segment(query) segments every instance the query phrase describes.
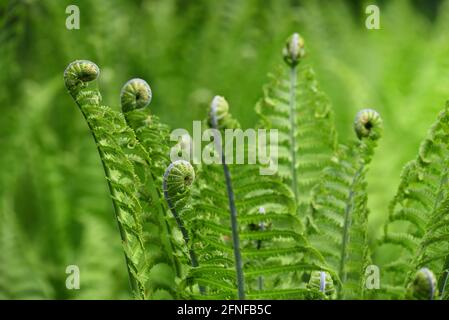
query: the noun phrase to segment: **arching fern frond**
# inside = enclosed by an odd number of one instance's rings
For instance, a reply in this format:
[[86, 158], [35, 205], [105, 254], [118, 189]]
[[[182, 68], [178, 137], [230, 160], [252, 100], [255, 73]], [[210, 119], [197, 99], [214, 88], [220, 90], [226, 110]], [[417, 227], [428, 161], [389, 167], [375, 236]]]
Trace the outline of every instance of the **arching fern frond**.
[[[123, 115], [112, 110], [108, 107], [100, 105], [101, 96], [98, 90], [89, 90], [88, 82], [95, 80], [99, 73], [99, 69], [94, 63], [87, 61], [75, 61], [68, 66], [64, 75], [66, 86], [78, 105], [94, 137], [103, 165], [114, 206], [116, 216], [120, 231], [133, 293], [139, 298], [144, 298], [151, 294], [151, 289], [159, 289], [150, 287], [150, 292], [147, 291], [147, 282], [149, 275], [151, 278], [150, 265], [157, 266], [161, 261], [158, 252], [161, 257], [170, 252], [170, 247], [165, 243], [155, 245], [160, 251], [148, 251], [152, 255], [147, 257], [146, 242], [143, 224], [146, 214], [147, 203], [140, 200], [146, 181], [145, 168], [148, 163], [147, 154], [136, 138], [132, 129], [127, 126]], [[164, 276], [169, 276], [169, 272], [165, 272]], [[168, 265], [168, 269], [174, 266]], [[173, 292], [177, 291], [172, 287]]]

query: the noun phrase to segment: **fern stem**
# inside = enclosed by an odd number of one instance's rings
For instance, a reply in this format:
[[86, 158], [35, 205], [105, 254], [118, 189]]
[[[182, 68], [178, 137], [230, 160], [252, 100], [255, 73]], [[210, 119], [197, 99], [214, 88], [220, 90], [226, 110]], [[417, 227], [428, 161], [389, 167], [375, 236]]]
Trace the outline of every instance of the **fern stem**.
[[440, 283], [441, 283], [440, 285], [441, 299], [444, 299], [445, 293], [449, 278], [449, 256], [447, 256], [445, 262], [445, 264], [443, 270], [443, 275], [439, 278], [441, 278]]
[[290, 99], [289, 103], [290, 109], [290, 132], [291, 154], [292, 188], [294, 192], [296, 204], [298, 201], [298, 193], [296, 165], [296, 100], [297, 74], [297, 66], [305, 54], [304, 45], [304, 40], [298, 33], [294, 33], [289, 37], [283, 50], [283, 56], [286, 63], [290, 68]]
[[[264, 279], [263, 276], [259, 276], [258, 279], [258, 288], [261, 292], [263, 289], [264, 283]], [[259, 250], [261, 249], [262, 245], [262, 240], [259, 240], [258, 239], [256, 248]], [[260, 230], [263, 231], [265, 230], [265, 223], [261, 222], [259, 225]], [[259, 213], [261, 214], [265, 214], [265, 209], [264, 207], [260, 207], [259, 209]]]
[[[342, 237], [342, 243], [340, 259], [339, 272], [339, 277], [344, 284], [345, 280], [344, 269], [346, 261], [347, 247], [349, 240], [349, 234], [351, 226], [351, 217], [353, 206], [353, 201], [355, 193], [354, 188], [358, 181], [358, 179], [361, 175], [364, 169], [364, 165], [362, 163], [360, 167], [356, 172], [352, 180], [349, 194], [348, 199], [345, 210], [344, 223]], [[341, 284], [339, 287], [338, 294], [339, 298], [341, 298]]]
[[298, 190], [297, 183], [296, 160], [296, 101], [296, 97], [297, 75], [297, 64], [291, 66], [290, 71], [290, 99], [289, 103], [290, 109], [290, 131], [291, 153], [292, 162], [291, 164], [292, 184], [292, 188], [294, 192], [295, 198], [296, 203], [298, 203]]
[[214, 139], [217, 148], [221, 156], [221, 161], [225, 178], [227, 192], [230, 212], [232, 234], [235, 263], [237, 276], [238, 297], [241, 301], [245, 299], [245, 289], [242, 257], [241, 257], [239, 233], [238, 229], [237, 212], [235, 204], [235, 196], [233, 191], [231, 175], [226, 160], [226, 156], [220, 138], [217, 134], [218, 129], [217, 106], [223, 98], [217, 96], [213, 100], [211, 106], [211, 125], [215, 130], [214, 135]]
[[238, 289], [238, 295], [239, 299], [245, 299], [244, 284], [243, 266], [243, 262], [241, 257], [240, 246], [240, 242], [238, 230], [237, 215], [237, 211], [235, 205], [235, 200], [229, 168], [225, 162], [225, 156], [223, 151], [222, 153], [222, 159], [223, 169], [226, 181], [227, 190], [229, 202], [229, 206], [231, 214], [231, 223], [233, 242], [234, 252], [236, 264], [237, 279]]

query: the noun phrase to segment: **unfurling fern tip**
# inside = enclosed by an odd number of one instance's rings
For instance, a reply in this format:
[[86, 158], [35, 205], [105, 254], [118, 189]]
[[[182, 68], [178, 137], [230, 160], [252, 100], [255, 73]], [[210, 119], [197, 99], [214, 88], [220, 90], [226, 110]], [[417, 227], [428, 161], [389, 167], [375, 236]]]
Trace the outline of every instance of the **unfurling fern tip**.
[[354, 123], [354, 129], [358, 138], [361, 140], [365, 138], [368, 138], [372, 140], [376, 140], [380, 138], [382, 133], [382, 126], [383, 122], [381, 117], [379, 113], [372, 109], [363, 109], [358, 112], [355, 118]]
[[288, 38], [285, 46], [283, 50], [283, 56], [284, 60], [288, 65], [292, 67], [296, 66], [305, 55], [304, 40], [298, 33], [294, 33]]
[[122, 111], [125, 112], [131, 111], [137, 109], [142, 109], [149, 105], [152, 99], [152, 91], [146, 80], [135, 78], [128, 81], [122, 88], [120, 96]]

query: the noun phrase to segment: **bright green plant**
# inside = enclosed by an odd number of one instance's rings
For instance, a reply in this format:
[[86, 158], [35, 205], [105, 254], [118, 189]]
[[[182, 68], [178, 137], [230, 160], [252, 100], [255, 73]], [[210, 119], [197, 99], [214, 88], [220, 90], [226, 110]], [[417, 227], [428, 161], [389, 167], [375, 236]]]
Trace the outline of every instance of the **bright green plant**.
[[[121, 92], [122, 113], [102, 105], [100, 91], [91, 88], [100, 71], [94, 63], [82, 60], [71, 63], [65, 71], [65, 84], [84, 116], [95, 141], [103, 165], [119, 228], [132, 291], [136, 298], [145, 299], [181, 298], [190, 299], [266, 299], [357, 299], [370, 298], [447, 299], [448, 266], [447, 164], [449, 123], [445, 109], [422, 145], [417, 159], [405, 167], [400, 186], [392, 204], [384, 236], [376, 243], [375, 250], [387, 245], [399, 246], [395, 262], [381, 267], [381, 286], [378, 290], [366, 288], [366, 267], [373, 263], [367, 228], [369, 211], [366, 175], [382, 130], [382, 119], [376, 111], [365, 108], [356, 114], [353, 127], [357, 140], [344, 144], [338, 142], [330, 103], [319, 88], [312, 69], [305, 61], [306, 53], [304, 41], [299, 34], [293, 34], [287, 41], [283, 53], [285, 64], [281, 65], [256, 106], [260, 127], [279, 130], [279, 172], [272, 176], [259, 175], [260, 165], [229, 164], [227, 150], [214, 139], [210, 148], [221, 162], [200, 165], [195, 169], [186, 161], [169, 162], [169, 131], [148, 108], [153, 93], [145, 80], [133, 79], [126, 83]], [[217, 95], [211, 102], [206, 124], [217, 133], [239, 128], [241, 124], [231, 115], [228, 101]], [[393, 226], [397, 221], [402, 221], [407, 225]], [[399, 233], [391, 232], [398, 226]]]

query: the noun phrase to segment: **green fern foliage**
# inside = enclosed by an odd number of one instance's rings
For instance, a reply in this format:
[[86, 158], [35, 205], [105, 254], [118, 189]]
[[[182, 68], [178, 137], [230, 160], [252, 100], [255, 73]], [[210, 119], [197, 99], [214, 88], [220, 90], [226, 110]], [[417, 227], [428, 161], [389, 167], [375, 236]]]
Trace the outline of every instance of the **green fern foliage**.
[[[320, 253], [312, 247], [302, 233], [303, 224], [296, 214], [296, 206], [292, 190], [275, 177], [259, 175], [259, 165], [246, 165], [226, 163], [230, 179], [227, 179], [223, 164], [217, 160], [214, 164], [202, 164], [193, 193], [193, 209], [190, 216], [185, 216], [191, 227], [189, 232], [199, 258], [199, 267], [191, 270], [186, 280], [186, 285], [199, 284], [206, 287], [207, 294], [197, 298], [240, 298], [238, 272], [235, 268], [237, 259], [241, 259], [243, 272], [244, 296], [249, 299], [270, 298], [274, 299], [291, 298], [315, 298], [324, 296], [319, 290], [308, 289], [301, 276], [314, 270], [328, 270]], [[231, 116], [227, 104], [223, 98], [217, 97], [213, 99], [211, 113], [218, 115], [217, 128], [222, 131], [239, 125]], [[237, 227], [239, 247], [237, 249], [233, 231], [233, 227]], [[238, 224], [233, 225], [230, 215], [234, 209]], [[219, 148], [214, 150], [220, 155], [225, 151]], [[235, 249], [240, 250], [241, 256], [235, 255]], [[217, 99], [220, 101], [218, 108], [214, 109]]]
[[368, 249], [367, 226], [368, 217], [366, 179], [366, 173], [377, 140], [380, 136], [382, 124], [379, 114], [373, 110], [367, 109], [359, 112], [355, 118], [354, 128], [359, 140], [352, 143], [349, 147], [341, 145], [332, 160], [332, 164], [323, 170], [321, 181], [314, 189], [309, 214], [310, 219], [309, 236], [310, 241], [325, 257], [330, 266], [337, 270], [342, 283], [338, 290], [339, 298], [363, 298], [364, 273], [370, 259]]
[[271, 76], [272, 82], [264, 88], [264, 96], [256, 106], [256, 111], [260, 118], [260, 125], [263, 129], [279, 129], [279, 149], [278, 153], [279, 175], [283, 181], [292, 187], [300, 216], [304, 218], [306, 207], [311, 198], [311, 190], [319, 179], [321, 170], [330, 163], [331, 157], [336, 147], [336, 137], [333, 120], [333, 112], [327, 97], [320, 90], [314, 72], [310, 66], [302, 62], [305, 54], [304, 41], [298, 34], [294, 34], [287, 42], [284, 52], [285, 65], [280, 66], [275, 74]]
[[448, 123], [449, 117], [447, 105], [430, 130], [427, 137], [420, 146], [417, 158], [406, 165], [401, 176], [401, 182], [395, 197], [390, 205], [390, 212], [388, 220], [385, 226], [384, 235], [380, 243], [380, 247], [391, 246], [395, 247], [392, 262], [384, 266], [387, 275], [386, 279], [391, 287], [402, 287], [410, 281], [413, 274], [423, 267], [428, 267], [435, 271], [443, 289], [447, 273], [447, 228], [445, 224], [447, 217], [446, 211], [447, 187], [447, 161], [449, 153], [448, 145], [449, 129]]
[[33, 258], [26, 254], [24, 248], [26, 244], [26, 238], [21, 235], [13, 214], [11, 211], [11, 204], [5, 200], [1, 202], [0, 225], [0, 299], [4, 300], [9, 299], [48, 299], [52, 297], [52, 293], [47, 284], [48, 280], [44, 277], [39, 269], [40, 265]]
[[[296, 32], [288, 39], [283, 51], [285, 64], [264, 89], [264, 96], [256, 105], [260, 128], [278, 132], [279, 150], [269, 161], [280, 166], [274, 175], [260, 174], [267, 164], [248, 161], [251, 155], [261, 151], [262, 146], [255, 142], [233, 149], [236, 131], [245, 135], [238, 120], [231, 115], [228, 102], [220, 95], [213, 98], [201, 138], [209, 137], [206, 145], [194, 146], [181, 140], [172, 150], [169, 129], [149, 109], [153, 92], [143, 79], [132, 79], [123, 86], [120, 97], [121, 113], [101, 104], [100, 91], [90, 88], [100, 72], [93, 62], [78, 60], [69, 65], [64, 73], [66, 86], [82, 113], [94, 138], [103, 166], [119, 229], [133, 296], [139, 299], [361, 299], [371, 298], [447, 299], [449, 295], [448, 215], [448, 158], [449, 106], [442, 112], [420, 148], [418, 157], [405, 167], [397, 193], [391, 204], [383, 238], [375, 244], [370, 242], [368, 230], [368, 198], [367, 175], [383, 126], [381, 116], [371, 108], [358, 111], [354, 121], [355, 141], [338, 144], [333, 121], [333, 112], [327, 99], [319, 89], [312, 69], [302, 63], [305, 53], [303, 40]], [[100, 275], [95, 271], [102, 267], [89, 251], [81, 251], [81, 263], [91, 271], [86, 291], [78, 297], [105, 296], [117, 289], [105, 276], [116, 272], [115, 265]], [[382, 266], [382, 288], [372, 288], [367, 285], [367, 266], [376, 263], [378, 249], [386, 246], [398, 247], [389, 263]], [[200, 148], [203, 162], [194, 168], [188, 160], [169, 161], [174, 152], [186, 148]], [[85, 248], [95, 233], [109, 238], [105, 228], [93, 229], [89, 225], [102, 225], [94, 218], [83, 215]], [[97, 281], [108, 283], [106, 291], [97, 290], [91, 285]], [[99, 242], [92, 249], [106, 253], [110, 248]], [[244, 163], [236, 159], [243, 152]]]
[[[87, 82], [95, 79], [99, 73], [98, 67], [90, 61], [75, 61], [67, 67], [65, 74], [66, 86], [77, 103], [87, 122], [96, 142], [104, 168], [114, 206], [124, 248], [125, 256], [132, 287], [136, 297], [145, 298], [148, 294], [146, 286], [150, 265], [157, 266], [160, 261], [155, 252], [149, 251], [154, 257], [147, 257], [145, 234], [143, 230], [143, 224], [146, 214], [142, 205], [147, 203], [138, 201], [142, 195], [141, 191], [146, 182], [145, 166], [147, 166], [147, 154], [135, 137], [133, 130], [127, 126], [123, 115], [110, 109], [109, 107], [100, 105], [101, 99], [100, 93], [96, 90], [89, 90]], [[165, 271], [172, 269], [170, 265], [164, 266]], [[137, 174], [136, 170], [143, 170]], [[157, 235], [164, 236], [164, 232]], [[161, 254], [167, 254], [168, 250]], [[166, 275], [171, 273], [166, 271]]]
[[112, 241], [116, 239], [114, 230], [108, 227], [108, 224], [96, 217], [85, 213], [79, 217], [79, 221], [83, 227], [82, 232], [82, 240], [81, 249], [74, 260], [79, 267], [81, 277], [80, 286], [80, 290], [73, 290], [74, 298], [79, 299], [112, 299], [115, 297], [126, 299], [133, 298], [127, 291], [121, 290], [123, 284], [128, 285], [128, 281], [121, 271], [123, 268], [123, 263], [122, 259], [114, 259], [116, 253], [122, 250], [119, 241]]

